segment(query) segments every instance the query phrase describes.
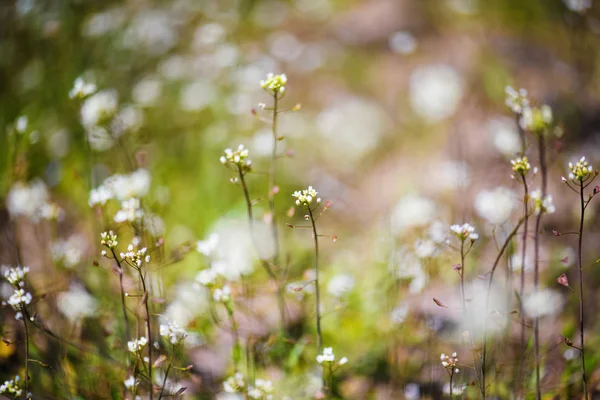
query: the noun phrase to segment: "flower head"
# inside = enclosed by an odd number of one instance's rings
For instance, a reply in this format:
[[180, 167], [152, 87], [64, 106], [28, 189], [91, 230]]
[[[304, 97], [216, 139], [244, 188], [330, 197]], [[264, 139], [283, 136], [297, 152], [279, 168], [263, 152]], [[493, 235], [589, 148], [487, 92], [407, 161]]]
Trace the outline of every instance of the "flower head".
[[521, 176], [525, 176], [531, 168], [531, 166], [529, 162], [527, 157], [523, 156], [525, 157], [519, 157], [513, 160], [511, 160], [512, 168], [513, 172]]
[[441, 354], [440, 358], [442, 366], [452, 373], [458, 373], [459, 369], [457, 368], [458, 360], [457, 353], [455, 352], [450, 356], [449, 356], [443, 353]]
[[84, 81], [82, 77], [78, 77], [75, 81], [72, 89], [70, 90], [69, 95], [69, 99], [83, 99], [86, 97], [95, 93], [97, 89], [96, 85], [92, 83], [88, 83]]
[[505, 103], [513, 112], [517, 114], [521, 114], [525, 108], [529, 108], [529, 102], [527, 90], [522, 88], [517, 91], [513, 88], [511, 86], [507, 86], [505, 89], [506, 96], [507, 95]]
[[542, 194], [541, 190], [536, 190], [531, 193], [531, 197], [534, 203], [535, 214], [538, 215], [541, 213], [546, 213], [550, 214], [554, 213], [556, 209], [553, 203], [552, 195], [547, 195], [542, 198]]
[[553, 120], [552, 110], [547, 104], [540, 107], [527, 107], [523, 109], [519, 123], [522, 129], [536, 134], [540, 134], [548, 130]]
[[266, 79], [259, 81], [262, 88], [268, 91], [272, 91], [274, 94], [281, 93], [285, 93], [285, 86], [287, 82], [287, 78], [285, 74], [274, 75], [272, 72], [266, 75]]
[[244, 378], [242, 373], [238, 372], [235, 375], [231, 376], [226, 380], [224, 381], [223, 386], [225, 392], [230, 393], [238, 393], [243, 391], [246, 385], [245, 384]]
[[460, 239], [458, 240], [464, 241], [468, 239], [474, 241], [478, 239], [479, 235], [475, 232], [475, 228], [471, 225], [467, 223], [461, 225], [455, 224], [450, 227], [450, 230]]
[[107, 247], [112, 249], [116, 247], [118, 244], [117, 236], [112, 230], [110, 231], [101, 233], [101, 244]]
[[301, 206], [309, 207], [315, 199], [318, 205], [321, 201], [321, 198], [316, 197], [318, 193], [311, 185], [307, 189], [300, 191], [296, 191], [291, 195], [296, 198], [296, 205]]
[[218, 288], [214, 289], [213, 293], [213, 297], [214, 301], [218, 302], [222, 302], [225, 303], [231, 300], [231, 289], [229, 285], [226, 285], [221, 288]]
[[132, 353], [136, 353], [142, 350], [148, 342], [147, 338], [143, 336], [138, 339], [134, 339], [133, 341], [129, 341], [127, 345], [128, 345], [128, 350]]
[[134, 240], [135, 243], [131, 243], [128, 247], [126, 253], [120, 253], [121, 258], [122, 258], [129, 264], [133, 267], [138, 269], [142, 267], [144, 262], [149, 263], [151, 259], [147, 252], [147, 248], [143, 247], [140, 249], [137, 248], [138, 244], [139, 244], [137, 240]]
[[9, 380], [5, 381], [1, 386], [0, 384], [0, 394], [5, 394], [12, 395], [16, 397], [22, 396], [23, 390], [19, 387], [20, 377], [16, 375], [14, 380]]
[[176, 323], [172, 321], [168, 321], [168, 324], [160, 324], [160, 335], [169, 341], [173, 345], [177, 344], [184, 340], [187, 336], [187, 332]]
[[25, 276], [29, 271], [29, 267], [22, 267], [18, 266], [15, 268], [10, 268], [4, 272], [4, 276], [11, 285], [18, 287], [22, 287], [24, 284], [24, 280]]
[[245, 172], [251, 170], [252, 161], [248, 159], [249, 153], [248, 149], [245, 149], [244, 145], [240, 144], [235, 152], [229, 148], [225, 149], [224, 156], [220, 156], [220, 162], [224, 165], [233, 165], [241, 169]]
[[573, 181], [582, 182], [584, 181], [594, 174], [593, 167], [587, 162], [585, 157], [581, 157], [579, 161], [574, 164], [569, 162], [569, 171], [570, 169], [569, 178]]
[[21, 309], [22, 306], [31, 304], [32, 298], [31, 293], [27, 292], [23, 289], [16, 289], [10, 297], [7, 302], [10, 305], [16, 310]]

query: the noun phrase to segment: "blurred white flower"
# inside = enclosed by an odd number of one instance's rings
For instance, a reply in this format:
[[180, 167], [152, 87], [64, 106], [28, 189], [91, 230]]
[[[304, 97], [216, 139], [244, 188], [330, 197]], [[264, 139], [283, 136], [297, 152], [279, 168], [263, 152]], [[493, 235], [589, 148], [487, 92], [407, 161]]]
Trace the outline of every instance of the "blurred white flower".
[[327, 290], [329, 294], [336, 298], [340, 298], [345, 296], [354, 289], [355, 284], [355, 280], [351, 275], [345, 274], [335, 275], [328, 283]]
[[85, 241], [83, 237], [78, 235], [74, 235], [66, 239], [59, 239], [51, 245], [51, 257], [54, 262], [59, 262], [68, 268], [72, 268], [80, 263], [85, 245]]
[[491, 190], [482, 190], [476, 195], [474, 205], [476, 213], [482, 218], [495, 225], [501, 224], [507, 221], [516, 205], [516, 193], [505, 187], [497, 187]]
[[494, 145], [500, 153], [508, 157], [512, 157], [521, 151], [521, 140], [518, 131], [517, 125], [514, 119], [506, 117], [493, 118], [487, 125], [487, 130], [491, 136]]
[[166, 323], [160, 324], [159, 331], [161, 336], [168, 340], [173, 345], [177, 344], [184, 340], [187, 336], [187, 332], [176, 323], [177, 322], [167, 320]]
[[49, 195], [46, 186], [43, 181], [36, 179], [27, 184], [20, 182], [15, 183], [11, 188], [7, 196], [6, 205], [9, 213], [11, 217], [24, 216], [28, 218], [34, 222], [38, 222], [42, 216], [41, 212], [43, 208], [47, 203]]
[[96, 313], [98, 306], [97, 300], [82, 287], [76, 284], [71, 284], [69, 291], [59, 293], [57, 297], [57, 305], [60, 311], [72, 322], [73, 322], [81, 318], [93, 316]]
[[403, 323], [408, 315], [408, 313], [409, 309], [407, 304], [405, 303], [404, 303], [394, 308], [390, 314], [390, 319], [395, 325], [399, 325]]
[[413, 71], [410, 77], [409, 88], [409, 93], [411, 105], [416, 114], [429, 122], [438, 122], [454, 114], [463, 95], [463, 82], [461, 76], [449, 65], [442, 64], [438, 65], [431, 65], [419, 67]]
[[390, 272], [395, 279], [410, 279], [409, 292], [412, 293], [420, 293], [424, 288], [428, 280], [428, 276], [423, 268], [421, 261], [408, 247], [401, 247], [395, 252], [394, 252], [388, 267]]
[[464, 241], [468, 239], [472, 241], [478, 240], [479, 236], [476, 232], [474, 227], [467, 223], [461, 225], [455, 224], [450, 226], [450, 231], [456, 235], [460, 241]]
[[129, 222], [133, 222], [137, 221], [141, 219], [143, 215], [143, 211], [141, 208], [140, 200], [136, 198], [130, 198], [121, 202], [121, 209], [117, 211], [114, 217], [114, 221], [118, 223]]
[[77, 98], [78, 99], [82, 99], [96, 92], [97, 88], [95, 84], [86, 82], [84, 80], [82, 77], [78, 77], [75, 81], [73, 87], [69, 93], [69, 98], [73, 99]]
[[160, 55], [165, 53], [177, 43], [179, 36], [176, 28], [177, 20], [164, 11], [159, 10], [145, 9], [137, 14], [129, 24], [123, 35], [123, 45], [128, 48], [136, 49], [138, 51], [142, 49], [153, 55]]
[[198, 111], [203, 109], [210, 105], [217, 97], [217, 89], [214, 84], [207, 80], [198, 80], [188, 84], [182, 88], [180, 99], [180, 103], [183, 110], [188, 111]]
[[208, 307], [208, 296], [205, 295], [206, 289], [202, 287], [198, 287], [194, 282], [183, 282], [174, 287], [173, 293], [175, 293], [175, 297], [167, 307], [164, 313], [165, 318], [176, 323], [180, 326], [188, 326], [193, 320], [207, 311]]
[[84, 100], [81, 107], [80, 114], [82, 124], [88, 129], [96, 126], [100, 123], [112, 117], [117, 112], [118, 102], [118, 96], [117, 91], [113, 89], [105, 90], [96, 93]]
[[533, 200], [535, 213], [537, 215], [541, 213], [545, 213], [552, 214], [557, 210], [553, 204], [553, 200], [552, 195], [547, 194], [546, 196], [542, 198], [542, 193], [539, 189], [531, 192], [531, 199]]
[[526, 296], [523, 303], [524, 311], [529, 318], [536, 318], [548, 316], [557, 315], [561, 312], [564, 304], [564, 298], [556, 291], [548, 289], [543, 289], [539, 291]]
[[436, 203], [429, 199], [421, 196], [411, 194], [404, 197], [396, 204], [391, 214], [391, 230], [395, 235], [399, 235], [412, 228], [425, 226], [432, 220], [436, 213]]
[[391, 50], [399, 54], [409, 54], [415, 51], [417, 44], [415, 37], [409, 32], [404, 31], [400, 31], [394, 33], [389, 36], [388, 40], [388, 44]]
[[417, 400], [421, 398], [420, 393], [420, 388], [419, 384], [415, 383], [409, 383], [405, 385], [404, 390], [404, 395], [407, 400]]
[[592, 7], [592, 0], [563, 0], [563, 2], [568, 9], [574, 12], [580, 13], [584, 13], [587, 10]]
[[421, 258], [425, 258], [433, 256], [437, 249], [436, 244], [432, 240], [424, 239], [418, 239], [414, 244], [415, 254]]

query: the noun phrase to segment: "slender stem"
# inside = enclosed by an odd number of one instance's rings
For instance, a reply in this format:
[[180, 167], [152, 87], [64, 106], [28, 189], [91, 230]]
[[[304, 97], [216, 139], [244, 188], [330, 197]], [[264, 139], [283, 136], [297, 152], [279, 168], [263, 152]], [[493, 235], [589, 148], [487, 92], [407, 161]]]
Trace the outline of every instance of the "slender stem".
[[272, 129], [273, 142], [269, 175], [269, 207], [271, 215], [271, 223], [272, 235], [275, 248], [274, 260], [274, 264], [277, 265], [279, 261], [280, 253], [277, 224], [276, 223], [275, 200], [276, 172], [277, 149], [278, 137], [277, 131], [278, 121], [278, 104], [279, 98], [277, 93], [273, 93], [273, 98]]
[[461, 257], [461, 271], [460, 275], [461, 281], [462, 305], [465, 316], [466, 318], [466, 299], [465, 292], [464, 279], [465, 263], [464, 242], [465, 241], [461, 241], [461, 251], [460, 249]]
[[[169, 373], [172, 365], [173, 359], [173, 355], [172, 353], [166, 370], [165, 373], [162, 385], [161, 390], [159, 394], [158, 400], [160, 400], [163, 396], [164, 391]], [[175, 350], [174, 347], [176, 346], [173, 346], [173, 351]]]
[[[256, 242], [256, 236], [254, 232], [254, 223], [252, 207], [252, 202], [249, 193], [248, 187], [242, 170], [239, 166], [237, 167], [239, 179], [241, 183], [247, 207], [247, 211], [250, 227], [250, 232], [255, 249], [257, 252], [262, 264], [270, 278], [277, 285], [277, 293], [278, 305], [280, 316], [281, 328], [282, 332], [285, 332], [286, 325], [286, 317], [285, 294], [283, 282], [280, 282], [277, 278], [277, 276], [271, 267], [268, 261], [262, 258], [259, 251], [258, 245]], [[274, 238], [277, 243], [277, 237], [275, 234]]]
[[125, 298], [125, 293], [123, 285], [123, 277], [124, 271], [122, 267], [121, 263], [115, 252], [114, 248], [111, 247], [110, 249], [113, 256], [117, 264], [119, 271], [119, 281], [121, 301], [123, 315], [125, 327], [126, 340], [129, 341], [131, 340], [130, 337], [129, 323], [127, 314]]
[[150, 392], [149, 394], [150, 400], [152, 400], [153, 396], [153, 391], [152, 368], [152, 349], [153, 345], [151, 328], [151, 324], [148, 300], [149, 295], [147, 289], [145, 279], [141, 269], [138, 269], [144, 295], [143, 295], [146, 317], [146, 327], [149, 345], [148, 348], [148, 372], [150, 388]]
[[582, 259], [583, 229], [585, 208], [584, 191], [583, 181], [580, 181], [580, 191], [581, 213], [578, 241], [578, 263], [579, 285], [579, 300], [580, 336], [581, 347], [580, 351], [581, 359], [582, 376], [585, 399], [588, 400], [587, 379], [585, 365], [584, 327], [584, 319], [583, 296], [583, 278]]
[[29, 398], [28, 397], [29, 388], [28, 390], [29, 375], [29, 345], [30, 339], [28, 326], [27, 321], [29, 318], [28, 314], [22, 305], [23, 310], [22, 315], [24, 327], [25, 335], [25, 374], [24, 378], [25, 392], [25, 398]]
[[524, 228], [522, 238], [520, 285], [519, 295], [520, 299], [520, 320], [521, 324], [520, 341], [520, 362], [518, 380], [518, 385], [521, 384], [523, 377], [525, 361], [526, 339], [526, 332], [525, 317], [523, 305], [523, 300], [525, 284], [525, 269], [527, 245], [528, 218], [528, 207], [529, 199], [528, 188], [525, 175], [522, 175], [522, 178], [524, 190], [524, 209], [523, 213], [524, 223]]
[[314, 261], [315, 275], [316, 312], [316, 325], [317, 329], [318, 349], [319, 353], [321, 353], [322, 347], [321, 319], [320, 310], [320, 303], [319, 280], [319, 248], [317, 231], [316, 226], [316, 222], [311, 208], [308, 206], [307, 208], [308, 210], [313, 232], [315, 255]]
[[450, 375], [450, 389], [449, 387], [450, 394], [450, 398], [453, 399], [453, 377], [454, 373], [452, 372]]
[[[534, 320], [534, 348], [535, 366], [536, 400], [541, 400], [540, 370], [539, 337], [539, 318], [537, 315]], [[535, 248], [534, 275], [534, 293], [538, 292], [539, 281], [540, 247], [540, 233], [541, 221], [543, 212], [541, 210], [536, 218], [534, 246]], [[547, 172], [545, 146], [543, 133], [538, 133], [538, 142], [539, 158], [542, 182], [541, 193], [542, 202], [546, 195], [547, 183]]]
[[232, 307], [228, 304], [225, 304], [231, 323], [234, 336], [234, 349], [233, 353], [234, 363], [237, 371], [239, 362], [240, 354], [239, 354], [241, 346], [240, 344], [239, 331], [237, 323], [234, 316], [234, 312]]
[[485, 382], [485, 369], [487, 353], [487, 338], [488, 316], [491, 291], [491, 288], [495, 271], [501, 259], [509, 244], [528, 215], [526, 215], [520, 219], [508, 236], [500, 249], [490, 272], [487, 288], [486, 299], [484, 322], [484, 331], [483, 335], [481, 368], [482, 372], [481, 383], [481, 391], [482, 397], [484, 400], [486, 395], [485, 393], [486, 389]]

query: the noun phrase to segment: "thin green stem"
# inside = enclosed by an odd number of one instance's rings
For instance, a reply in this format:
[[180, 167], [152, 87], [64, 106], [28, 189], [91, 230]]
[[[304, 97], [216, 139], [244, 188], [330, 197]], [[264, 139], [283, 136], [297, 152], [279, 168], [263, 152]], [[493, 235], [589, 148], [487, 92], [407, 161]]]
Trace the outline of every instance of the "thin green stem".
[[30, 339], [29, 330], [27, 322], [29, 318], [28, 314], [22, 305], [23, 310], [22, 314], [22, 318], [24, 326], [25, 336], [25, 372], [24, 376], [25, 394], [25, 398], [29, 398], [28, 397], [29, 388], [28, 390], [29, 381], [29, 347]]
[[311, 222], [313, 234], [314, 245], [315, 255], [314, 259], [315, 279], [316, 310], [316, 322], [317, 334], [318, 350], [320, 354], [322, 347], [321, 317], [320, 310], [320, 302], [319, 279], [319, 248], [317, 231], [316, 226], [316, 222], [312, 210], [309, 205], [307, 208]]
[[[165, 373], [160, 393], [159, 394], [158, 400], [160, 400], [163, 396], [164, 391], [168, 377], [172, 364], [174, 356], [172, 352], [170, 357], [169, 362], [165, 371]], [[173, 346], [173, 353], [175, 350], [175, 346]]]
[[273, 241], [275, 247], [274, 262], [275, 266], [279, 263], [280, 253], [277, 224], [276, 223], [275, 196], [276, 176], [277, 144], [279, 140], [277, 131], [278, 123], [278, 106], [279, 98], [276, 92], [273, 96], [272, 129], [273, 142], [269, 175], [269, 207], [271, 215], [271, 225]]
[[130, 335], [129, 320], [127, 314], [125, 297], [125, 293], [123, 285], [123, 277], [124, 271], [121, 263], [115, 252], [114, 248], [111, 247], [110, 249], [113, 256], [117, 264], [119, 271], [119, 282], [121, 302], [122, 309], [125, 327], [126, 340], [129, 341], [131, 340]]
[[524, 201], [523, 199], [524, 207], [523, 213], [524, 223], [524, 228], [522, 238], [520, 282], [519, 296], [520, 298], [520, 320], [521, 324], [520, 337], [520, 362], [518, 378], [518, 386], [520, 387], [523, 377], [525, 361], [526, 341], [526, 332], [525, 317], [523, 305], [523, 300], [525, 284], [525, 266], [526, 260], [527, 240], [528, 222], [529, 218], [528, 213], [528, 207], [529, 199], [528, 188], [525, 175], [522, 175], [522, 178], [524, 190]]
[[153, 398], [153, 391], [152, 368], [152, 351], [153, 343], [152, 338], [151, 323], [149, 307], [148, 301], [149, 299], [149, 294], [147, 290], [145, 279], [141, 269], [138, 269], [139, 274], [142, 285], [143, 293], [143, 299], [145, 308], [146, 318], [146, 327], [148, 339], [149, 346], [148, 347], [148, 372], [150, 388], [149, 395], [150, 400], [154, 399]]
[[578, 263], [579, 285], [579, 297], [580, 337], [581, 347], [580, 352], [581, 360], [582, 376], [585, 399], [588, 400], [587, 382], [587, 378], [585, 366], [585, 357], [584, 334], [584, 318], [583, 295], [584, 297], [583, 288], [583, 275], [582, 258], [583, 230], [585, 209], [584, 190], [583, 182], [581, 180], [580, 185], [580, 191], [581, 213], [578, 240]]
[[527, 216], [527, 215], [520, 219], [508, 236], [500, 249], [489, 274], [489, 278], [487, 288], [485, 309], [484, 326], [482, 349], [481, 369], [482, 373], [481, 382], [481, 395], [484, 400], [486, 395], [485, 374], [485, 369], [487, 354], [487, 339], [488, 317], [491, 289], [492, 284], [495, 271], [502, 257], [508, 246]]

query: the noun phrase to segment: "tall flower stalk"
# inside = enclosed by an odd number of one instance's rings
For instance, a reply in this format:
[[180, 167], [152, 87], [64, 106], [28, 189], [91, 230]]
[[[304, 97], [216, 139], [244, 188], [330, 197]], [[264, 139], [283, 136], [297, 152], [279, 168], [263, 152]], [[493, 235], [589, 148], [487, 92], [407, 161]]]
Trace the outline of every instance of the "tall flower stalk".
[[319, 245], [317, 228], [316, 223], [315, 212], [319, 207], [322, 199], [317, 197], [318, 192], [309, 185], [308, 189], [294, 192], [293, 197], [296, 197], [296, 205], [307, 210], [308, 214], [304, 218], [310, 221], [312, 230], [314, 249], [315, 290], [315, 303], [316, 319], [317, 341], [317, 345], [319, 352], [321, 352], [323, 343], [321, 327], [320, 296], [319, 273]]
[[563, 177], [563, 182], [573, 191], [579, 195], [580, 203], [580, 220], [578, 234], [578, 259], [579, 295], [579, 319], [580, 341], [580, 354], [583, 386], [585, 399], [588, 400], [587, 377], [585, 366], [585, 352], [584, 329], [584, 309], [583, 304], [584, 300], [583, 283], [583, 267], [582, 263], [583, 251], [583, 231], [585, 215], [585, 211], [591, 200], [599, 191], [595, 188], [593, 192], [586, 201], [584, 191], [592, 182], [598, 174], [583, 156], [579, 161], [574, 164], [569, 162], [569, 180]]

